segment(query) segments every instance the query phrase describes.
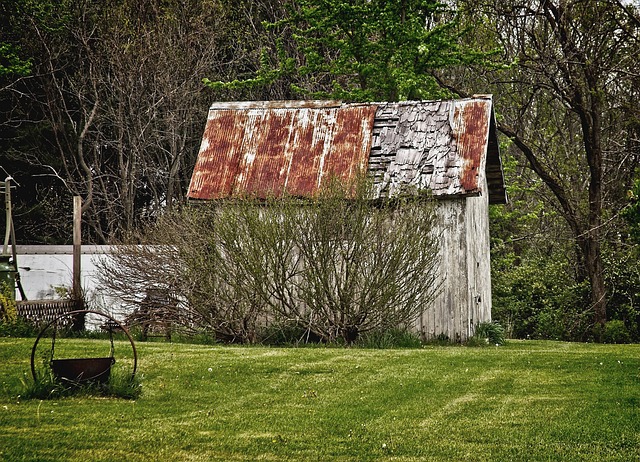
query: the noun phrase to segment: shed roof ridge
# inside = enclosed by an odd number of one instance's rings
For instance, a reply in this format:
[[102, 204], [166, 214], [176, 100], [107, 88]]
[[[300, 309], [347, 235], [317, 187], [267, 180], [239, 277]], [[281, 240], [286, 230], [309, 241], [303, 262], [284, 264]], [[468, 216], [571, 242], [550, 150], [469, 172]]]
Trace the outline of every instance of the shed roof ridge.
[[462, 98], [414, 100], [390, 101], [356, 102], [337, 100], [261, 100], [239, 101], [220, 101], [214, 102], [210, 105], [209, 110], [242, 110], [261, 109], [265, 110], [272, 109], [305, 109], [339, 108], [363, 106], [379, 106], [383, 105], [392, 106], [401, 106], [425, 104], [432, 104], [455, 103], [470, 101], [475, 101], [480, 99], [493, 101], [493, 96], [490, 94], [475, 94], [470, 97]]

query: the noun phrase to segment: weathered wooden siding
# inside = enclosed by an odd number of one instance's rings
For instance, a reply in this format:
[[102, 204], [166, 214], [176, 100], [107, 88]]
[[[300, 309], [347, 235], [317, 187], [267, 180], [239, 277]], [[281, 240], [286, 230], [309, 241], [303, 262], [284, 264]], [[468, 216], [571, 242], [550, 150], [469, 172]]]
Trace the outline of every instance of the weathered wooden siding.
[[461, 313], [467, 304], [468, 292], [467, 288], [466, 253], [466, 242], [464, 228], [464, 215], [466, 207], [466, 200], [447, 200], [438, 202], [436, 211], [441, 224], [440, 233], [440, 261], [439, 276], [441, 281], [440, 294], [418, 320], [417, 327], [422, 336], [428, 339], [434, 338], [442, 334], [446, 335], [452, 340], [460, 340]]
[[474, 326], [481, 322], [491, 321], [491, 288], [489, 242], [488, 201], [487, 195], [443, 200], [437, 202], [437, 213], [441, 226], [437, 232], [441, 232], [440, 255], [441, 260], [440, 269], [441, 290], [440, 294], [417, 321], [415, 327], [418, 332], [428, 340], [443, 334], [453, 341], [465, 341], [474, 333]]
[[469, 317], [467, 337], [473, 335], [475, 327], [478, 323], [491, 321], [491, 309], [492, 305], [491, 290], [490, 249], [489, 216], [488, 211], [489, 201], [487, 195], [467, 198], [466, 225], [466, 238], [468, 250], [467, 263], [469, 295], [467, 312]]

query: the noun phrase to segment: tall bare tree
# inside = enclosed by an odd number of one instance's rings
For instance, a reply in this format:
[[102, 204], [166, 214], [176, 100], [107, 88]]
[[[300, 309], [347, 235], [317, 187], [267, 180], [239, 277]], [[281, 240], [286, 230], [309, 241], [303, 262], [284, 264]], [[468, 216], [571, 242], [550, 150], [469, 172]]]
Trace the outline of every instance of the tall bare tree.
[[[602, 246], [608, 223], [620, 202], [621, 192], [629, 185], [640, 157], [638, 139], [633, 136], [638, 114], [637, 103], [640, 93], [637, 57], [640, 50], [640, 23], [637, 5], [612, 0], [500, 1], [488, 0], [467, 5], [467, 11], [476, 22], [478, 42], [500, 47], [503, 54], [496, 57], [501, 69], [475, 73], [473, 78], [496, 96], [500, 116], [498, 127], [520, 151], [528, 165], [547, 186], [554, 204], [570, 228], [576, 247], [579, 273], [590, 282], [594, 321], [602, 325], [606, 320], [607, 290], [605, 286]], [[466, 95], [469, 81], [462, 76], [440, 75], [441, 82], [458, 94]]]
[[[46, 196], [57, 205], [71, 195], [82, 195], [87, 226], [87, 241], [101, 243], [130, 232], [143, 221], [182, 200], [199, 145], [207, 109], [212, 100], [239, 97], [232, 92], [213, 92], [202, 84], [203, 77], [233, 78], [238, 74], [255, 70], [260, 63], [259, 43], [263, 36], [262, 19], [274, 21], [283, 10], [276, 0], [231, 2], [198, 0], [88, 2], [81, 0], [58, 2], [13, 0], [11, 24], [27, 55], [32, 57], [32, 73], [1, 88], [0, 93], [13, 109], [3, 113], [0, 127], [12, 128], [0, 135], [0, 139], [9, 139], [9, 153], [26, 170], [25, 183], [39, 183], [44, 175], [53, 180], [50, 187], [56, 194], [39, 194], [39, 202]], [[44, 209], [49, 227], [64, 227], [63, 219], [58, 224], [56, 214]], [[247, 94], [243, 96], [270, 97]]]

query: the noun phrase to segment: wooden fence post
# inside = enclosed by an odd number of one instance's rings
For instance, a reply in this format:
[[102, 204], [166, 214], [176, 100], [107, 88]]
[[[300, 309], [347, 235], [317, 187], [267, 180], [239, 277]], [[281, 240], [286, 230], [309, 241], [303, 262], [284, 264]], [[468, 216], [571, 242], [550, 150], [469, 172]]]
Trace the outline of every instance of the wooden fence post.
[[[79, 309], [84, 309], [81, 282], [81, 220], [82, 200], [81, 196], [74, 196], [73, 211], [73, 269], [72, 296], [78, 310]], [[84, 314], [80, 318], [73, 320], [73, 330], [80, 330], [84, 329]]]

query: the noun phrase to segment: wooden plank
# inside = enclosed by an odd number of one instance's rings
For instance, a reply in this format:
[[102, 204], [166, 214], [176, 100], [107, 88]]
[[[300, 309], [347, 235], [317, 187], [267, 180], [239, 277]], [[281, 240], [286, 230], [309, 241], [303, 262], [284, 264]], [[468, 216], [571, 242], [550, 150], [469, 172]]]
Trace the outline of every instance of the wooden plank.
[[81, 276], [81, 224], [82, 198], [79, 196], [74, 196], [73, 205], [73, 270], [72, 285], [73, 297], [76, 301], [82, 299]]

